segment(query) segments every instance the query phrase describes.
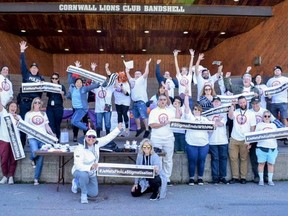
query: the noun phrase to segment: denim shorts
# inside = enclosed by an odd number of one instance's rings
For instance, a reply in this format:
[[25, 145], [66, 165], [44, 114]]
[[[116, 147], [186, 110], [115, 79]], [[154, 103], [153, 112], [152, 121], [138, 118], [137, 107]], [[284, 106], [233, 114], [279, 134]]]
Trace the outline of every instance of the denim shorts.
[[[264, 148], [262, 149], [258, 147], [257, 146], [256, 151], [257, 159], [258, 163], [263, 163], [267, 162], [271, 164], [275, 164], [276, 159], [278, 154], [278, 150], [277, 148], [273, 149]], [[262, 150], [265, 149], [265, 151]]]
[[288, 117], [288, 112], [287, 114], [288, 107], [288, 103], [272, 103], [271, 106], [271, 111], [270, 109], [271, 113], [275, 116], [276, 119], [278, 116], [277, 114], [276, 116], [274, 115], [278, 112], [280, 112], [281, 118], [282, 119], [287, 119]]
[[147, 109], [146, 103], [143, 101], [136, 101], [138, 102], [134, 102], [132, 109], [132, 110], [134, 117], [134, 118], [138, 118], [141, 117], [142, 119], [146, 119], [148, 118]]

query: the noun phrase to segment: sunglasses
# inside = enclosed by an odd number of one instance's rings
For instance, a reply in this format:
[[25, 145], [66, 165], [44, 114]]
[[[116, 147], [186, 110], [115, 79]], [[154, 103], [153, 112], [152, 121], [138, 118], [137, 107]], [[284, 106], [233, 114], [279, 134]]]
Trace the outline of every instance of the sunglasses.
[[205, 91], [207, 91], [210, 90], [209, 91], [213, 89], [210, 88], [208, 89], [205, 89]]
[[151, 146], [147, 146], [145, 145], [141, 148], [146, 149], [151, 149]]
[[92, 135], [89, 135], [85, 137], [88, 137], [86, 138], [92, 139], [96, 139], [96, 136]]
[[270, 118], [272, 116], [268, 115], [264, 115], [265, 118]]
[[53, 77], [50, 79], [54, 80], [58, 80], [58, 78], [57, 77]]
[[41, 104], [41, 101], [35, 101], [34, 104]]

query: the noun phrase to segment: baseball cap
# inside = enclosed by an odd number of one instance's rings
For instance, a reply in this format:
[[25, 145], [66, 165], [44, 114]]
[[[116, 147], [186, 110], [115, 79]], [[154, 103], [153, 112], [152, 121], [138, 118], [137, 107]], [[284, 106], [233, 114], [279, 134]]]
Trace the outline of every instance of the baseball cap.
[[216, 96], [214, 96], [212, 100], [213, 103], [216, 99], [217, 100], [221, 102], [221, 101], [220, 97]]
[[251, 103], [259, 103], [261, 101], [259, 97], [254, 97], [251, 99]]
[[31, 64], [30, 67], [30, 68], [34, 66], [36, 66], [38, 68], [37, 62], [36, 64], [35, 62]]
[[275, 65], [274, 70], [278, 69], [282, 71], [282, 68], [280, 66], [276, 66]]
[[85, 135], [87, 136], [94, 135], [92, 136], [97, 136], [96, 133], [96, 131], [91, 129], [87, 131]]

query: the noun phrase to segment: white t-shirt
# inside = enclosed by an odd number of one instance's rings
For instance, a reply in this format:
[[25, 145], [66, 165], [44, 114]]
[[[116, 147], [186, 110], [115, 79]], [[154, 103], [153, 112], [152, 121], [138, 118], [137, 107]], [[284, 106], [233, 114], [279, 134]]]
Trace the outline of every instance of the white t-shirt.
[[[30, 111], [25, 114], [25, 119], [23, 120], [33, 126], [32, 127], [36, 128], [38, 132], [45, 134], [47, 133], [45, 125], [49, 123], [48, 117], [47, 116], [45, 112], [41, 111]], [[28, 134], [27, 138], [34, 138], [34, 137]]]
[[227, 130], [226, 127], [227, 118], [227, 114], [221, 113], [223, 114], [218, 114], [210, 116], [207, 118], [211, 121], [215, 121], [219, 119], [222, 124], [223, 122], [223, 126], [217, 126], [215, 130], [210, 134], [209, 140], [209, 144], [212, 145], [219, 145], [228, 144]]
[[251, 132], [250, 127], [252, 127], [256, 125], [256, 118], [254, 113], [250, 110], [246, 110], [244, 111], [239, 108], [235, 110], [233, 114], [233, 127], [231, 135], [232, 138], [238, 141], [244, 141], [245, 139], [244, 133]]
[[[0, 112], [0, 116], [1, 120], [0, 119], [1, 124], [0, 125], [0, 140], [7, 142], [10, 142], [10, 140], [7, 127], [4, 119], [5, 116], [10, 116], [12, 121], [13, 126], [14, 124], [15, 133], [16, 131], [16, 136], [19, 136], [19, 140], [20, 139], [20, 135], [19, 131], [16, 126], [16, 121], [12, 114], [9, 113], [3, 108], [2, 112]], [[22, 118], [18, 115], [16, 116], [20, 119]]]
[[126, 83], [121, 83], [122, 85], [123, 91], [124, 89], [126, 93], [127, 91], [129, 95], [128, 96], [123, 93], [120, 87], [116, 87], [115, 92], [114, 90], [114, 94], [115, 104], [120, 105], [130, 106], [130, 86], [128, 82], [124, 82]]
[[188, 86], [189, 92], [189, 96], [192, 97], [192, 92], [191, 88], [192, 82], [192, 74], [190, 73], [187, 74], [189, 75], [185, 75], [177, 74], [176, 77], [179, 83], [179, 86], [178, 91], [179, 95], [183, 93], [184, 94], [185, 94], [186, 86], [187, 84]]
[[[95, 113], [100, 113], [105, 112], [107, 111], [104, 111], [105, 104], [107, 104], [111, 105], [112, 101], [112, 93], [113, 93], [115, 89], [113, 85], [107, 88], [105, 87], [100, 87], [92, 90], [95, 94]], [[110, 110], [111, 112], [111, 109]]]
[[266, 109], [267, 105], [265, 98], [264, 91], [264, 90], [268, 88], [267, 87], [265, 84], [261, 84], [259, 85], [255, 85], [255, 86], [259, 91], [259, 95], [261, 100], [260, 105], [261, 107]]
[[[272, 87], [276, 86], [281, 85], [288, 82], [288, 78], [283, 76], [279, 76], [281, 77], [273, 77], [269, 79], [267, 83], [267, 87]], [[277, 94], [272, 96], [272, 103], [287, 103], [287, 90], [285, 90]]]
[[[185, 139], [187, 143], [188, 144], [194, 146], [204, 146], [208, 144], [209, 142], [209, 140], [208, 131], [202, 130], [187, 130], [186, 132]], [[184, 119], [199, 123], [200, 122], [209, 122], [209, 120], [205, 117], [202, 116], [196, 117], [189, 111], [189, 114], [184, 114]]]
[[131, 99], [134, 101], [140, 101], [140, 100], [146, 103], [148, 101], [147, 88], [147, 78], [144, 78], [142, 74], [138, 79], [133, 78], [129, 79], [129, 81], [131, 88]]
[[175, 85], [172, 79], [166, 79], [165, 85], [166, 83], [168, 86], [168, 95], [173, 98], [174, 98], [174, 93]]
[[[148, 122], [149, 125], [153, 123], [159, 123], [169, 121], [174, 118], [175, 118], [175, 110], [171, 109], [172, 108], [167, 107], [163, 109], [157, 106], [157, 107], [150, 112]], [[169, 124], [166, 124], [168, 125], [158, 128], [152, 128], [151, 133], [151, 141], [156, 148], [158, 143], [162, 143], [163, 141], [173, 139], [174, 141], [174, 136]]]
[[[263, 121], [263, 114], [266, 110], [267, 112], [267, 109], [265, 109], [261, 107], [260, 107], [259, 111], [256, 111], [252, 109], [249, 109], [255, 114], [256, 120], [256, 124], [257, 124]], [[276, 119], [275, 118], [271, 113], [271, 117], [270, 119], [272, 122]]]
[[[276, 125], [272, 123], [268, 123], [260, 122], [260, 123], [256, 125], [256, 127], [255, 131], [272, 131], [276, 129], [277, 129]], [[257, 147], [274, 148], [277, 148], [277, 140], [275, 139], [268, 139], [259, 141], [258, 140]]]
[[209, 77], [209, 79], [204, 79], [201, 74], [201, 71], [200, 73], [197, 77], [196, 75], [197, 81], [197, 100], [198, 102], [200, 97], [204, 86], [209, 84], [210, 86], [214, 88], [214, 83], [218, 80], [217, 75], [218, 74], [214, 74], [214, 75]]
[[1, 101], [3, 106], [6, 106], [9, 101], [13, 99], [13, 89], [11, 81], [7, 78], [5, 78], [1, 73], [0, 76], [0, 88], [3, 90], [0, 92], [1, 96]]

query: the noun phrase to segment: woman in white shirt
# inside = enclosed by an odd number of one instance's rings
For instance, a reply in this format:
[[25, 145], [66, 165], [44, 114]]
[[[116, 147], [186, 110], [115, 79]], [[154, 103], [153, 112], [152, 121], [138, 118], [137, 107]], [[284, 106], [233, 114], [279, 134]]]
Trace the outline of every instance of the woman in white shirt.
[[[37, 128], [37, 132], [47, 133], [51, 135], [56, 136], [51, 129], [49, 125], [49, 121], [47, 116], [45, 112], [41, 110], [43, 103], [39, 97], [37, 97], [33, 99], [31, 106], [31, 110], [25, 114], [25, 122], [31, 124], [33, 128]], [[37, 156], [35, 155], [35, 151], [40, 150], [42, 146], [44, 143], [36, 139], [33, 136], [29, 135], [27, 137], [30, 147], [31, 154], [30, 156], [30, 160], [31, 158], [33, 168], [35, 168], [34, 181], [34, 185], [39, 185], [39, 180], [40, 178], [43, 165], [43, 156]]]
[[[274, 186], [274, 182], [272, 181], [274, 169], [274, 165], [278, 154], [277, 144], [277, 140], [275, 139], [267, 139], [265, 140], [258, 141], [256, 150], [257, 160], [259, 165], [258, 166], [258, 171], [260, 180], [258, 184], [261, 186], [265, 185], [264, 184], [263, 175], [264, 168], [266, 161], [268, 164], [268, 185]], [[267, 131], [267, 132], [275, 130], [277, 128], [275, 124], [271, 122], [271, 118], [272, 114], [271, 115], [270, 111], [265, 111], [263, 114], [263, 122], [257, 123], [255, 131]]]

